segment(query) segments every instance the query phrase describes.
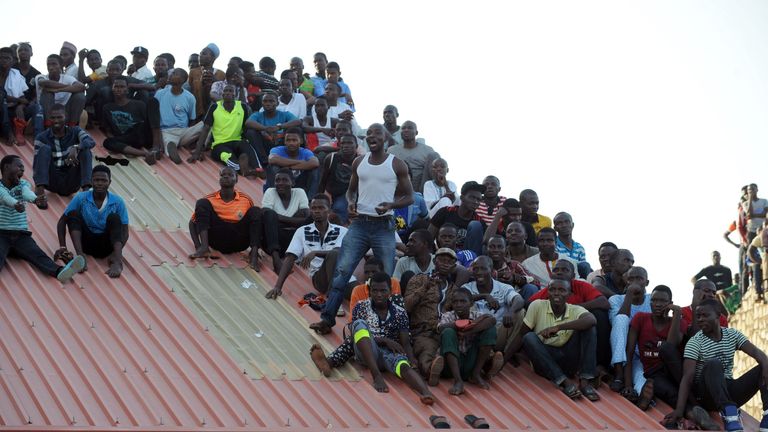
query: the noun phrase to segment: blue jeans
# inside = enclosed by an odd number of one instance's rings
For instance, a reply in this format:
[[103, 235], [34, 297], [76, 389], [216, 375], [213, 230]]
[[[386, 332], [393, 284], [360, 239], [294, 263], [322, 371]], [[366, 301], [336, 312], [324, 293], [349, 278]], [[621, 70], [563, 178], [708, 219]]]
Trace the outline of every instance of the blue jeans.
[[395, 224], [393, 216], [377, 217], [360, 215], [352, 221], [344, 238], [340, 249], [338, 261], [331, 286], [321, 317], [324, 322], [331, 326], [335, 325], [336, 314], [343, 300], [347, 284], [357, 265], [369, 249], [373, 249], [374, 255], [382, 260], [384, 266], [384, 270], [388, 275], [392, 275], [394, 269], [395, 249], [396, 244], [395, 235]]
[[519, 293], [523, 298], [526, 303], [530, 297], [539, 291], [539, 287], [533, 284], [525, 284], [520, 288]]
[[567, 376], [579, 372], [579, 377], [585, 379], [592, 379], [596, 377], [596, 331], [594, 326], [582, 331], [575, 331], [567, 343], [560, 347], [555, 347], [544, 344], [535, 332], [529, 332], [523, 338], [523, 346], [537, 373], [549, 379], [557, 385], [561, 384]]
[[91, 150], [83, 148], [78, 153], [78, 165], [59, 167], [54, 166], [52, 158], [52, 148], [44, 144], [35, 147], [35, 152], [33, 160], [33, 179], [36, 185], [44, 185], [47, 190], [63, 196], [67, 196], [76, 192], [83, 186], [91, 185], [92, 165], [92, 157]]
[[342, 224], [346, 225], [349, 221], [348, 216], [348, 202], [345, 194], [333, 197], [332, 210], [341, 220]]
[[[378, 369], [382, 371], [386, 370], [400, 377], [398, 365], [403, 364], [410, 366], [406, 355], [394, 353], [386, 348], [378, 346], [373, 337], [369, 337], [373, 354], [376, 360]], [[360, 330], [364, 330], [370, 333], [370, 329], [364, 320], [358, 319], [352, 323], [352, 331], [353, 335], [357, 335]], [[365, 364], [357, 343], [354, 343], [354, 347], [355, 357], [359, 364]]]
[[464, 241], [464, 249], [469, 249], [476, 253], [477, 256], [483, 255], [483, 239], [484, 231], [482, 223], [478, 221], [471, 221], [468, 225], [466, 235]]

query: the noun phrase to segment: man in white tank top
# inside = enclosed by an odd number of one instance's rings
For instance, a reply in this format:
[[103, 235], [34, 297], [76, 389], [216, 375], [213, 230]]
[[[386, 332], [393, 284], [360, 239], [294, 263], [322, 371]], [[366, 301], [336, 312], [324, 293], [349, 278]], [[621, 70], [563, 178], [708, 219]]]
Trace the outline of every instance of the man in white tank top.
[[329, 334], [335, 323], [335, 318], [343, 299], [346, 285], [358, 263], [369, 248], [384, 264], [384, 271], [391, 276], [394, 270], [395, 248], [395, 223], [392, 209], [405, 207], [413, 203], [413, 191], [406, 164], [401, 160], [385, 152], [384, 145], [389, 136], [382, 124], [373, 124], [368, 128], [366, 138], [370, 152], [357, 158], [352, 164], [352, 175], [347, 193], [348, 213], [351, 223], [342, 244], [331, 288], [328, 293], [326, 303], [321, 315], [322, 320], [309, 326], [320, 334]]

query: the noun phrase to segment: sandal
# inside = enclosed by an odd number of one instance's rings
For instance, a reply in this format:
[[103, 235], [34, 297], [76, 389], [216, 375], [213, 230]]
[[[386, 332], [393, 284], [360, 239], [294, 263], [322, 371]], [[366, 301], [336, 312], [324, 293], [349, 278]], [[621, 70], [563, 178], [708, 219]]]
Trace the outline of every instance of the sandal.
[[448, 422], [447, 418], [444, 416], [433, 415], [429, 417], [430, 423], [435, 429], [450, 429], [450, 425]]
[[321, 335], [326, 335], [332, 332], [332, 328], [324, 321], [320, 321], [312, 324], [308, 327], [313, 330], [318, 334]]
[[610, 389], [615, 392], [619, 392], [624, 388], [624, 384], [623, 380], [617, 378], [612, 381], [609, 386]]
[[578, 388], [576, 384], [571, 384], [564, 386], [560, 386], [561, 391], [568, 397], [573, 400], [574, 400], [578, 399], [582, 397], [582, 393], [581, 392]]
[[581, 394], [586, 398], [592, 402], [595, 402], [600, 400], [600, 396], [599, 395], [591, 384], [583, 385], [580, 389]]
[[487, 421], [483, 418], [477, 417], [471, 414], [467, 414], [464, 418], [467, 423], [474, 429], [489, 429], [490, 427]]

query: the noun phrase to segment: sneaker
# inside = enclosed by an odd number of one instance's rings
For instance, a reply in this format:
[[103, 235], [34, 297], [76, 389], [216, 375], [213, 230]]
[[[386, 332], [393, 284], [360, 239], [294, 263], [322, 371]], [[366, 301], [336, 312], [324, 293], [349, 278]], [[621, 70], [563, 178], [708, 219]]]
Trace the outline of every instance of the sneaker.
[[226, 165], [227, 166], [233, 168], [236, 172], [239, 171], [240, 171], [240, 165], [230, 159], [227, 159], [225, 163]]
[[743, 426], [741, 420], [740, 409], [733, 405], [727, 405], [721, 413], [724, 429], [727, 432], [743, 432]]
[[63, 283], [69, 282], [75, 274], [80, 272], [84, 268], [85, 264], [85, 258], [79, 254], [66, 264], [56, 276], [59, 281]]
[[166, 146], [166, 150], [169, 157], [175, 164], [181, 164], [182, 162], [181, 158], [179, 155], [178, 151], [177, 144], [173, 142], [169, 142]]
[[759, 428], [759, 432], [768, 432], [768, 410], [767, 410], [763, 412], [763, 414]]

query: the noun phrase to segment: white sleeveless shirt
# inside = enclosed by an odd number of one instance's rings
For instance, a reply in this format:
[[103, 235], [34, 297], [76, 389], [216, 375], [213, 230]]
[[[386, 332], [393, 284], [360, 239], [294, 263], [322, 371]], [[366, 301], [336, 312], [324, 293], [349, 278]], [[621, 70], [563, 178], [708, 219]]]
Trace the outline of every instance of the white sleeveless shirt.
[[[321, 124], [317, 117], [317, 116], [313, 108], [312, 115], [314, 127], [322, 128], [326, 128], [330, 129], [332, 126], [331, 117], [327, 116], [325, 125]], [[322, 132], [318, 132], [316, 133], [318, 140], [318, 145], [323, 146], [328, 145], [332, 140], [332, 138], [326, 134]]]
[[358, 191], [357, 212], [364, 215], [377, 216], [392, 215], [394, 211], [390, 210], [383, 215], [379, 215], [375, 209], [381, 202], [393, 202], [397, 185], [397, 176], [392, 166], [394, 158], [391, 154], [387, 155], [387, 159], [382, 163], [378, 165], [373, 165], [368, 162], [372, 153], [367, 153], [357, 168], [357, 174], [359, 179], [358, 186]]

